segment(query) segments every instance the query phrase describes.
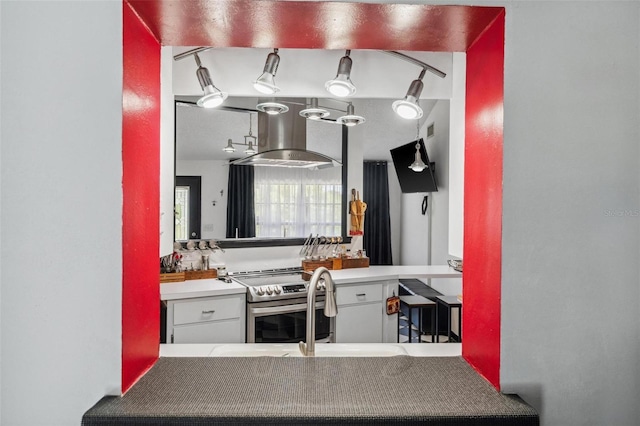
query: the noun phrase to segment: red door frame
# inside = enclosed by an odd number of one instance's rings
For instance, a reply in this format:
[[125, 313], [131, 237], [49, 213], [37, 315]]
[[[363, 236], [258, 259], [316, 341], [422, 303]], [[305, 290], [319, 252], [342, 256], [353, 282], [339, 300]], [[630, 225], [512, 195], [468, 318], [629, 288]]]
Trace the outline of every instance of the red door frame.
[[[282, 47], [312, 48], [446, 51], [467, 51], [466, 87], [464, 257], [463, 289], [465, 305], [463, 312], [463, 357], [499, 390], [500, 352], [503, 102], [504, 39], [505, 9], [468, 6], [399, 5], [389, 4], [243, 0], [219, 0], [215, 2], [159, 0], [123, 0], [123, 46], [124, 68], [123, 109], [123, 296], [122, 387], [123, 393], [153, 365], [158, 356], [159, 316], [159, 289], [157, 262], [159, 204], [160, 44], [177, 46], [274, 47], [258, 45], [258, 34]], [[413, 27], [404, 27], [390, 16], [413, 16]], [[336, 32], [335, 21], [340, 21], [341, 31]], [[212, 22], [216, 23], [216, 32], [212, 31]], [[148, 249], [143, 252], [136, 251], [143, 246]]]
[[123, 240], [122, 325], [122, 362], [121, 389], [124, 394], [158, 359], [160, 327], [159, 272], [157, 254], [159, 250], [160, 142], [160, 45], [128, 4], [123, 3], [123, 110], [122, 133], [123, 189], [122, 236]]

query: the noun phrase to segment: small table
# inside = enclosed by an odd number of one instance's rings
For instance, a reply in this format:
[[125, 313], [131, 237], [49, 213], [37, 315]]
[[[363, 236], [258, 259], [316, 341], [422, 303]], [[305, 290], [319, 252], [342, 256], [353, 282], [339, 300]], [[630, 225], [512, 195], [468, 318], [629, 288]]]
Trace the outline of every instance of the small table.
[[[438, 296], [435, 298], [437, 303], [437, 309], [440, 309], [440, 306], [442, 306], [448, 310], [447, 321], [447, 332], [448, 342], [452, 341], [451, 340], [451, 310], [454, 308], [458, 308], [458, 316], [459, 334], [458, 338], [460, 343], [462, 340], [462, 325], [461, 321], [462, 305], [462, 301], [456, 296], [442, 296]], [[436, 342], [439, 342], [439, 335], [438, 324], [436, 323]], [[436, 315], [436, 321], [438, 320], [438, 315]]]
[[[437, 307], [435, 302], [422, 296], [414, 295], [402, 295], [400, 298], [401, 305], [406, 305], [409, 310], [408, 316], [409, 330], [408, 335], [409, 339], [409, 343], [412, 343], [412, 309], [418, 309], [418, 342], [420, 342], [420, 337], [422, 334], [422, 309], [426, 308], [430, 308], [431, 312], [431, 335], [432, 343], [434, 340], [434, 327], [436, 319], [436, 313]], [[398, 328], [398, 336], [399, 334], [399, 326]]]

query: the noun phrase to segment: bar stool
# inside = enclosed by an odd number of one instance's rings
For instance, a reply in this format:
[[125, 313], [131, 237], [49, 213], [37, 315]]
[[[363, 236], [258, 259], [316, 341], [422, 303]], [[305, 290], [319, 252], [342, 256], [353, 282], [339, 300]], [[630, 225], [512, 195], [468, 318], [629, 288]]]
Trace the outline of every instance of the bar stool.
[[[462, 307], [462, 303], [457, 296], [438, 296], [434, 299], [436, 299], [437, 304], [436, 309], [439, 310], [441, 306], [448, 310], [447, 321], [447, 332], [448, 342], [452, 341], [451, 340], [451, 313], [453, 308], [458, 308], [458, 316], [459, 334], [458, 339], [460, 343], [462, 340], [462, 328], [461, 319]], [[439, 342], [439, 334], [438, 325], [436, 322], [436, 342]], [[436, 313], [436, 321], [438, 321], [438, 316]]]
[[[418, 309], [418, 342], [420, 342], [420, 337], [422, 334], [422, 310], [425, 308], [429, 308], [431, 312], [431, 335], [432, 343], [434, 340], [434, 327], [436, 319], [436, 312], [437, 306], [435, 302], [422, 296], [414, 295], [402, 295], [400, 298], [401, 306], [404, 305], [408, 308], [408, 316], [409, 332], [408, 330], [409, 343], [412, 343], [412, 309]], [[398, 329], [398, 338], [399, 336], [399, 327]]]

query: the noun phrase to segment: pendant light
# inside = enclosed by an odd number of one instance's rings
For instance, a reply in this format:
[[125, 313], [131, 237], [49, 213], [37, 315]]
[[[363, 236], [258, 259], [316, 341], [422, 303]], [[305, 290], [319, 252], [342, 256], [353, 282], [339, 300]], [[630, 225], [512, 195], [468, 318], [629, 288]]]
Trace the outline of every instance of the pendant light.
[[278, 50], [276, 47], [273, 52], [268, 54], [263, 71], [259, 78], [253, 82], [254, 88], [258, 91], [265, 94], [274, 94], [280, 90], [275, 83], [275, 77], [280, 59], [279, 55], [277, 54]]
[[[249, 147], [243, 152], [248, 155], [252, 155], [257, 153], [257, 139], [252, 133], [252, 118], [250, 113], [249, 116], [249, 125], [250, 123], [249, 130], [249, 134], [244, 136], [245, 144]], [[253, 148], [255, 144], [256, 148]]]
[[418, 120], [417, 123], [417, 135], [415, 149], [416, 147], [415, 157], [414, 162], [407, 167], [416, 172], [421, 172], [428, 167], [422, 159], [420, 151], [420, 142], [419, 133], [420, 125]]
[[197, 100], [197, 105], [204, 108], [214, 108], [222, 104], [225, 99], [227, 98], [228, 94], [219, 90], [213, 83], [208, 69], [202, 66], [199, 56], [195, 53], [194, 56], [198, 68], [196, 72], [200, 85], [205, 94]]
[[423, 111], [419, 104], [419, 98], [424, 86], [422, 80], [425, 74], [426, 70], [424, 67], [418, 79], [413, 80], [404, 99], [395, 101], [392, 105], [394, 112], [401, 117], [405, 119], [420, 119], [423, 115]]
[[354, 112], [354, 107], [352, 103], [349, 103], [347, 107], [347, 114], [338, 118], [336, 121], [338, 124], [342, 124], [351, 127], [364, 123], [366, 121], [364, 117], [355, 115]]
[[350, 74], [352, 66], [352, 62], [350, 55], [351, 50], [346, 50], [346, 54], [340, 60], [337, 74], [335, 78], [326, 82], [325, 85], [325, 89], [334, 96], [341, 97], [353, 96], [356, 92], [356, 88], [350, 79]]

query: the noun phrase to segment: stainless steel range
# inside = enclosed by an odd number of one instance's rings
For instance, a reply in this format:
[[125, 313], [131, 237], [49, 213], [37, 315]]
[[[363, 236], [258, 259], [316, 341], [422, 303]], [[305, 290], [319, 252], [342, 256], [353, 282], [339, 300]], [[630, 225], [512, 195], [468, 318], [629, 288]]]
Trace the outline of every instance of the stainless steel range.
[[[239, 283], [247, 287], [247, 343], [296, 343], [305, 339], [306, 324], [307, 292], [308, 282], [303, 280], [301, 269], [297, 268], [263, 271], [253, 271], [233, 274], [232, 278]], [[324, 287], [318, 290], [316, 301], [316, 342], [323, 342], [333, 341], [334, 319], [325, 317], [323, 312], [324, 304]]]

